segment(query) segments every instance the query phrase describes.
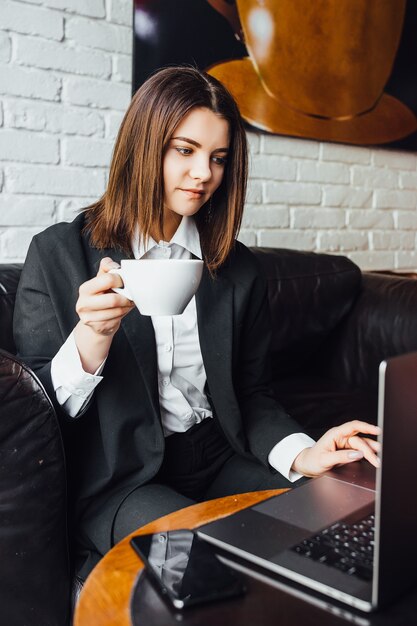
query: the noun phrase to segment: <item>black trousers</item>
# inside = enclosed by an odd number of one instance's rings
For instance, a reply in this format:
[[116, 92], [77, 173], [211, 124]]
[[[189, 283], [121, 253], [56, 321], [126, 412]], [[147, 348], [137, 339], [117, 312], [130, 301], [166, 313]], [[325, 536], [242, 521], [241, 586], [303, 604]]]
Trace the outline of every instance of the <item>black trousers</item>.
[[216, 419], [209, 418], [184, 433], [174, 434], [166, 438], [166, 446], [163, 464], [157, 476], [150, 482], [131, 492], [119, 509], [113, 527], [113, 542], [116, 543], [139, 527], [144, 525], [157, 518], [198, 502], [233, 494], [268, 489], [282, 488], [294, 486], [280, 474], [263, 466], [260, 462], [243, 457], [235, 453], [226, 439]]

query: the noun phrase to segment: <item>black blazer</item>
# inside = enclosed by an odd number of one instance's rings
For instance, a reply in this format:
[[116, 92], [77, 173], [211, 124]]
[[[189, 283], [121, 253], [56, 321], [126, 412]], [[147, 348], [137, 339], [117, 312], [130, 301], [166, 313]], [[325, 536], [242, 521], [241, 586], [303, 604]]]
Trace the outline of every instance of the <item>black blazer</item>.
[[[121, 328], [115, 335], [103, 372], [104, 379], [95, 390], [94, 399], [80, 417], [68, 419], [58, 406], [72, 476], [69, 484], [74, 485], [78, 523], [103, 554], [111, 547], [112, 522], [119, 506], [131, 490], [155, 477], [163, 461], [164, 439], [159, 408], [156, 348], [152, 320], [134, 309], [123, 319]], [[252, 253], [241, 243], [236, 243], [235, 249], [214, 280], [205, 269], [196, 298], [199, 335], [212, 406], [231, 445], [238, 454], [257, 459], [268, 467], [267, 456], [274, 444], [300, 428], [277, 404], [269, 387], [269, 359], [270, 323], [265, 280]], [[33, 238], [21, 277], [16, 300], [14, 324], [15, 340], [19, 355], [38, 375], [51, 397], [55, 397], [51, 384], [50, 365], [52, 359], [78, 322], [75, 306], [80, 284], [96, 275], [101, 258], [108, 256], [119, 262], [122, 255], [118, 250], [97, 250], [90, 245], [88, 235], [82, 233], [85, 218], [82, 213], [73, 222], [54, 225]]]

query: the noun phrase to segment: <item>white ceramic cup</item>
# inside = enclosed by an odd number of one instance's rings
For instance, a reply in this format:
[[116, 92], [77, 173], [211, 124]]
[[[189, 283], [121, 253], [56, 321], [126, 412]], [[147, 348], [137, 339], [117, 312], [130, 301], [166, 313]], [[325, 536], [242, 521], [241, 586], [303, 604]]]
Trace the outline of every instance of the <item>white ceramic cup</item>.
[[114, 288], [113, 291], [122, 295], [133, 301], [142, 315], [157, 316], [178, 315], [182, 313], [196, 292], [201, 281], [203, 266], [203, 260], [163, 259], [121, 260], [121, 269], [110, 269], [110, 273], [118, 274], [123, 280], [124, 288]]

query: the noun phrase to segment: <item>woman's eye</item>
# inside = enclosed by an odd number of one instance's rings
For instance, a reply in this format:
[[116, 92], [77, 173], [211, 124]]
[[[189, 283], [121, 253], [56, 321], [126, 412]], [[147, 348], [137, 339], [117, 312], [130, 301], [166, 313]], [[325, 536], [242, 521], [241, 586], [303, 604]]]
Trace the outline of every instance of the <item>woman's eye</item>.
[[193, 151], [189, 148], [181, 147], [176, 147], [177, 152], [178, 152], [183, 155], [187, 156], [191, 154], [192, 152]]
[[227, 158], [218, 156], [213, 156], [212, 159], [214, 163], [224, 166], [227, 162]]

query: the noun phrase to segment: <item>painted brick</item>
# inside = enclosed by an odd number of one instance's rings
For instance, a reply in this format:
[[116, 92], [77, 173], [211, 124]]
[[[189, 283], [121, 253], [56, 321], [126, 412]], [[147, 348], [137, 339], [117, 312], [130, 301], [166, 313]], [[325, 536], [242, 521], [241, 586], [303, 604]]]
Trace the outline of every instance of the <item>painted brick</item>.
[[88, 110], [80, 108], [68, 108], [61, 105], [61, 114], [57, 114], [51, 118], [48, 113], [46, 124], [46, 129], [50, 132], [61, 132], [70, 135], [79, 135], [90, 136], [95, 135], [100, 136], [104, 136], [105, 122], [102, 114], [93, 110]]
[[256, 246], [257, 244], [257, 240], [255, 232], [248, 230], [241, 230], [238, 236], [238, 240], [247, 246]]
[[133, 11], [132, 0], [108, 0], [108, 18], [113, 22], [130, 26], [132, 25], [133, 15]]
[[[64, 219], [73, 219], [80, 207], [90, 204], [103, 192], [111, 148], [130, 98], [130, 71], [132, 0], [0, 0], [0, 24], [8, 32], [0, 31], [0, 159], [0, 190], [6, 188], [0, 196], [0, 256], [10, 261], [18, 252], [23, 258], [25, 245], [19, 246], [25, 231]], [[248, 197], [243, 218], [241, 240], [249, 244], [277, 245], [314, 250], [328, 244], [328, 252], [347, 254], [367, 267], [381, 268], [416, 265], [417, 197], [417, 153], [352, 146], [251, 132], [248, 136], [253, 172], [248, 187]], [[34, 165], [39, 161], [60, 157], [57, 149], [61, 144], [64, 163], [58, 166]], [[25, 165], [13, 162], [13, 158], [28, 161]], [[24, 69], [23, 64], [31, 65], [31, 72]], [[6, 21], [17, 28], [4, 26]]]
[[350, 177], [349, 168], [346, 164], [332, 163], [319, 163], [307, 161], [303, 161], [299, 163], [299, 179], [306, 182], [337, 183], [349, 183]]
[[7, 172], [6, 185], [8, 191], [14, 193], [43, 194], [62, 196], [99, 196], [103, 193], [105, 186], [105, 179], [103, 170], [94, 170], [78, 168], [72, 168], [33, 166], [12, 166], [8, 167]]
[[345, 211], [341, 209], [324, 209], [316, 207], [293, 207], [291, 210], [291, 228], [298, 229], [316, 229], [325, 228], [342, 229], [345, 227], [346, 219]]
[[417, 212], [413, 211], [396, 211], [396, 224], [398, 229], [403, 230], [413, 230], [417, 231]]
[[42, 130], [51, 133], [75, 134], [88, 136], [93, 135], [103, 136], [105, 126], [104, 115], [100, 112], [79, 107], [68, 107], [61, 104], [56, 104], [42, 103], [38, 101], [8, 98], [6, 113], [6, 122], [9, 127], [30, 129], [31, 130]]
[[292, 161], [283, 159], [275, 156], [253, 155], [251, 160], [250, 169], [250, 174], [253, 179], [259, 178], [279, 180], [295, 180], [297, 169], [296, 163]]
[[346, 255], [362, 269], [362, 271], [391, 269], [395, 267], [395, 256], [393, 252], [377, 251], [352, 251]]
[[5, 232], [0, 235], [0, 248], [2, 255], [6, 260], [11, 262], [24, 260], [27, 253], [28, 248], [33, 236], [44, 230], [44, 225], [36, 228], [32, 227], [27, 228], [25, 227], [14, 227], [8, 228]]
[[59, 118], [62, 113], [62, 104], [47, 104], [44, 102], [36, 101], [29, 99], [16, 98], [8, 97], [6, 102], [5, 113], [5, 121], [7, 126], [11, 128], [15, 128], [40, 131], [47, 130], [47, 120], [54, 116], [54, 110]]
[[271, 135], [265, 135], [261, 137], [261, 151], [266, 154], [277, 154], [294, 157], [313, 159], [318, 158], [319, 154], [319, 143], [315, 141], [310, 141]]
[[65, 35], [68, 40], [71, 40], [83, 46], [100, 49], [112, 52], [118, 52], [127, 54], [131, 54], [132, 50], [132, 32], [131, 28], [119, 25], [115, 25], [103, 22], [90, 20], [86, 18], [78, 17], [68, 17], [66, 21]]
[[298, 182], [293, 184], [284, 182], [280, 183], [276, 182], [266, 182], [264, 189], [264, 201], [268, 203], [308, 204], [320, 204], [321, 198], [321, 187], [318, 185], [312, 185]]
[[82, 74], [89, 75], [101, 78], [106, 78], [110, 77], [112, 64], [110, 55], [100, 51], [84, 50], [79, 50], [49, 41], [25, 36], [16, 36], [16, 62], [20, 64], [47, 69], [59, 70], [65, 72], [70, 72], [74, 74]]
[[79, 105], [90, 106], [104, 109], [113, 108], [117, 110], [125, 110], [129, 104], [131, 93], [130, 86], [125, 84], [106, 81], [99, 81], [91, 79], [70, 77], [64, 78], [63, 101]]
[[403, 190], [397, 191], [376, 189], [374, 196], [374, 204], [375, 208], [393, 209], [397, 208], [400, 209], [413, 209], [417, 207], [417, 195], [415, 191]]
[[0, 160], [15, 161], [20, 161], [36, 163], [50, 163], [55, 164], [59, 162], [59, 142], [57, 138], [50, 137], [41, 135], [38, 133], [20, 130], [13, 130], [3, 129], [0, 133]]
[[132, 57], [127, 55], [115, 55], [113, 58], [113, 65], [112, 76], [116, 81], [129, 83], [131, 86], [132, 78]]
[[387, 188], [394, 189], [398, 187], [399, 178], [398, 177], [398, 172], [385, 168], [377, 168], [361, 166], [352, 166], [352, 184], [356, 186], [374, 189], [379, 188]]
[[246, 201], [249, 203], [258, 204], [262, 202], [262, 196], [263, 192], [262, 191], [263, 187], [262, 183], [258, 181], [254, 181], [251, 179], [249, 179], [247, 188]]
[[375, 149], [373, 155], [373, 162], [376, 166], [385, 167], [396, 169], [409, 170], [415, 170], [417, 166], [417, 157], [411, 152], [401, 152], [384, 149]]
[[53, 132], [60, 132], [71, 135], [75, 134], [89, 136], [93, 135], [104, 136], [105, 122], [102, 114], [92, 110], [74, 109], [62, 108], [62, 114], [60, 119], [56, 116], [55, 124], [51, 121], [47, 120], [47, 129]]
[[394, 229], [394, 218], [392, 212], [374, 210], [370, 209], [365, 210], [357, 209], [347, 211], [347, 224], [349, 228], [356, 229], [370, 229], [375, 228], [384, 229], [382, 228], [390, 229]]
[[100, 18], [105, 17], [105, 5], [104, 0], [42, 0], [42, 4], [48, 7], [91, 17], [96, 17]]
[[249, 150], [251, 154], [258, 154], [260, 150], [260, 142], [261, 136], [258, 134], [254, 132], [248, 131], [247, 134], [246, 132]]
[[57, 222], [66, 221], [68, 222], [73, 220], [79, 213], [81, 209], [86, 207], [96, 201], [98, 197], [87, 197], [81, 198], [73, 197], [68, 199], [62, 200], [58, 202], [57, 213]]
[[261, 205], [245, 205], [245, 208], [242, 223], [242, 228], [286, 228], [290, 226], [289, 211], [287, 207], [270, 205], [265, 206]]
[[314, 250], [316, 246], [316, 235], [317, 234], [303, 231], [287, 230], [269, 230], [259, 230], [257, 239], [259, 246], [285, 248], [304, 250]]
[[18, 2], [14, 2], [7, 0], [0, 1], [0, 22], [2, 29], [14, 31], [18, 33], [37, 35], [44, 37], [61, 41], [64, 34], [64, 21], [62, 15], [52, 11], [38, 7], [34, 7]]
[[106, 124], [106, 137], [110, 139], [115, 140], [117, 136], [121, 123], [123, 119], [124, 115], [123, 113], [115, 112], [111, 112], [107, 115]]
[[8, 63], [10, 59], [11, 51], [11, 41], [6, 32], [0, 32], [0, 63]]
[[68, 138], [63, 140], [63, 162], [67, 165], [76, 165], [88, 167], [108, 167], [110, 164], [111, 154], [113, 147], [113, 142], [111, 141], [86, 138], [75, 138]]
[[415, 233], [410, 231], [406, 232], [400, 232], [397, 231], [393, 232], [370, 232], [371, 240], [371, 248], [375, 250], [412, 250], [415, 246]]
[[349, 186], [330, 185], [332, 186], [323, 186], [323, 205], [327, 207], [352, 207], [363, 208], [372, 206], [372, 201], [373, 191]]
[[394, 267], [397, 268], [411, 269], [417, 271], [417, 251], [395, 251], [395, 263]]
[[415, 191], [417, 188], [417, 173], [403, 173], [401, 174], [400, 175], [400, 186], [403, 188], [408, 189], [412, 189]]
[[7, 66], [0, 66], [0, 93], [10, 95], [21, 96], [31, 98], [56, 101], [60, 99], [61, 83], [60, 79], [45, 71], [32, 69], [25, 69], [9, 65]]
[[371, 160], [371, 150], [367, 148], [331, 143], [322, 143], [320, 157], [324, 161], [333, 161], [345, 163], [351, 163], [355, 164], [359, 163], [364, 164], [369, 164]]
[[365, 232], [356, 232], [353, 231], [349, 232], [327, 232], [319, 233], [318, 240], [318, 249], [322, 251], [333, 252], [342, 252], [360, 250], [366, 250], [368, 247], [368, 234]]
[[46, 197], [41, 198], [24, 196], [2, 194], [0, 197], [0, 226], [19, 226], [42, 225], [48, 226], [54, 221], [55, 205], [54, 199]]

